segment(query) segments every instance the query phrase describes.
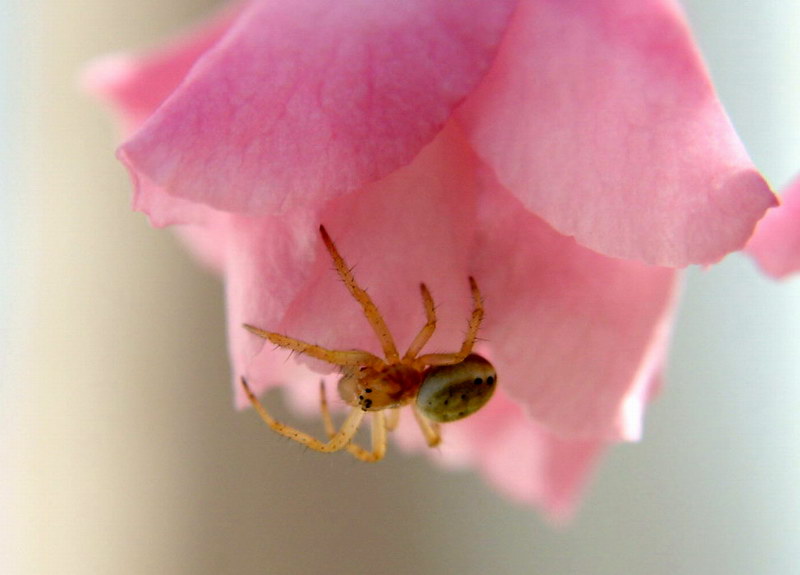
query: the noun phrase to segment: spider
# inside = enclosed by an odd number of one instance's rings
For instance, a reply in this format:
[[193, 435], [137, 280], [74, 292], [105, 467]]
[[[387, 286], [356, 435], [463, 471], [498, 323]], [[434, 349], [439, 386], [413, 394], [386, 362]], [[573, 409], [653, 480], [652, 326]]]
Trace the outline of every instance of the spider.
[[[496, 388], [497, 374], [491, 363], [472, 351], [484, 313], [481, 295], [475, 280], [469, 277], [473, 306], [466, 335], [459, 351], [454, 353], [420, 353], [434, 332], [437, 322], [432, 296], [424, 283], [419, 285], [427, 320], [402, 357], [382, 316], [365, 290], [360, 287], [324, 227], [320, 226], [320, 233], [338, 274], [352, 296], [360, 305], [383, 350], [384, 359], [363, 350], [333, 350], [246, 324], [247, 331], [280, 347], [319, 359], [339, 367], [342, 374], [338, 384], [338, 392], [343, 401], [353, 407], [340, 428], [336, 430], [329, 412], [323, 380], [320, 384], [320, 408], [328, 440], [324, 442], [274, 419], [254, 394], [243, 376], [241, 383], [251, 403], [265, 423], [274, 431], [317, 451], [329, 453], [344, 449], [361, 461], [379, 461], [386, 453], [387, 433], [397, 426], [401, 407], [410, 406], [429, 447], [436, 447], [441, 441], [439, 424], [457, 420], [476, 412], [488, 402]], [[371, 414], [371, 449], [366, 449], [352, 441], [367, 412]]]

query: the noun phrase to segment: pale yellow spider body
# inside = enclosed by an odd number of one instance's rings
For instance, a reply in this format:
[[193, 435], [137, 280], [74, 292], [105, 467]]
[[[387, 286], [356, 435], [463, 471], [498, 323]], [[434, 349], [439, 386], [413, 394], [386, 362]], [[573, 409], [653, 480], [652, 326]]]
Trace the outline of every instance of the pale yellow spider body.
[[[419, 354], [436, 328], [436, 318], [432, 296], [424, 283], [420, 287], [427, 320], [402, 357], [398, 353], [394, 340], [377, 308], [368, 295], [357, 283], [324, 227], [320, 225], [320, 233], [339, 275], [351, 294], [363, 308], [366, 317], [382, 346], [384, 358], [359, 350], [332, 350], [249, 325], [243, 325], [248, 331], [281, 347], [325, 361], [339, 367], [342, 373], [338, 386], [339, 395], [352, 409], [338, 431], [334, 427], [328, 408], [324, 385], [320, 385], [320, 401], [323, 420], [329, 440], [325, 442], [275, 420], [252, 392], [245, 379], [240, 380], [252, 404], [266, 424], [276, 432], [320, 452], [333, 452], [345, 449], [359, 459], [366, 461], [379, 461], [386, 452], [387, 433], [397, 426], [400, 408], [410, 406], [417, 422], [430, 447], [440, 444], [439, 423], [457, 420], [472, 414], [488, 402], [496, 388], [497, 376], [492, 364], [472, 351], [484, 313], [482, 299], [474, 278], [468, 278], [474, 303], [466, 335], [459, 352]], [[355, 444], [352, 440], [367, 412], [372, 418], [372, 444], [371, 451]]]

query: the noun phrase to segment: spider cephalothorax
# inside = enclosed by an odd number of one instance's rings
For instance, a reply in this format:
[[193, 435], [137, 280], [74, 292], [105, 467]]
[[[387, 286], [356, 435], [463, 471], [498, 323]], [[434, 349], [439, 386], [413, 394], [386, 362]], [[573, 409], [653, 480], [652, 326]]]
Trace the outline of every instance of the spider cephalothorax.
[[[324, 442], [275, 420], [258, 400], [243, 377], [241, 382], [249, 399], [267, 425], [275, 431], [318, 451], [331, 452], [346, 449], [357, 458], [367, 461], [377, 461], [384, 456], [386, 448], [386, 433], [397, 425], [400, 407], [410, 406], [427, 443], [432, 447], [440, 444], [439, 423], [453, 421], [470, 415], [486, 404], [493, 394], [498, 378], [490, 362], [472, 351], [484, 313], [481, 295], [474, 279], [469, 277], [473, 306], [465, 339], [459, 352], [419, 354], [436, 328], [436, 318], [432, 296], [424, 283], [420, 287], [427, 321], [402, 357], [398, 353], [394, 340], [377, 308], [368, 295], [357, 283], [324, 227], [320, 226], [322, 239], [335, 264], [336, 270], [351, 294], [363, 308], [366, 317], [382, 346], [384, 358], [359, 350], [332, 350], [249, 325], [243, 326], [250, 332], [278, 346], [319, 359], [340, 367], [342, 374], [338, 386], [339, 395], [352, 409], [339, 430], [335, 430], [328, 408], [324, 385], [320, 387], [321, 412], [329, 440]], [[351, 441], [366, 413], [372, 414], [372, 450], [366, 450]]]

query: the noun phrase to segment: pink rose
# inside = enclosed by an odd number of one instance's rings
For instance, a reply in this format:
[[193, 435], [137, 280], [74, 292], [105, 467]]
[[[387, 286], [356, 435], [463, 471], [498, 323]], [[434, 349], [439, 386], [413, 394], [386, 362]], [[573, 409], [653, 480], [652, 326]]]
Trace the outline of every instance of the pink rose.
[[[487, 408], [445, 428], [442, 449], [427, 452], [446, 463], [478, 467], [497, 486], [519, 500], [540, 504], [555, 517], [568, 514], [599, 454], [612, 442], [639, 438], [644, 407], [659, 385], [676, 297], [676, 267], [713, 262], [744, 245], [758, 220], [776, 201], [745, 153], [715, 95], [679, 8], [670, 0], [519, 0], [410, 0], [403, 3], [256, 0], [233, 7], [202, 28], [145, 56], [113, 56], [95, 65], [87, 77], [91, 88], [116, 106], [130, 136], [118, 151], [135, 184], [134, 206], [159, 226], [177, 224], [191, 250], [225, 278], [234, 379], [244, 373], [256, 391], [283, 384], [304, 402], [314, 404], [321, 363], [294, 357], [242, 329], [243, 322], [336, 349], [359, 348], [378, 354], [381, 350], [361, 311], [336, 276], [316, 230], [322, 222], [382, 312], [401, 349], [425, 322], [418, 284], [424, 280], [438, 305], [439, 326], [426, 350], [452, 352], [460, 346], [471, 305], [467, 278], [474, 275], [485, 298], [486, 313], [479, 348], [497, 367], [500, 387]], [[418, 430], [406, 420], [396, 434], [408, 448], [422, 448]], [[237, 405], [249, 405], [236, 381]]]

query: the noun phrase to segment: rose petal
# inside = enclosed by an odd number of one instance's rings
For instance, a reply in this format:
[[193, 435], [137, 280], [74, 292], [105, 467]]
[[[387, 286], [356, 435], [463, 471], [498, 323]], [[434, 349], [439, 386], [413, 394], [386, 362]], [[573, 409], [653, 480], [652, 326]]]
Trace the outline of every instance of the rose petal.
[[[111, 106], [121, 121], [123, 133], [127, 135], [139, 128], [180, 84], [198, 58], [212, 47], [224, 34], [241, 11], [243, 3], [235, 3], [218, 13], [211, 19], [172, 40], [165, 45], [143, 55], [114, 54], [98, 59], [87, 66], [82, 76], [82, 85], [87, 91]], [[214, 226], [222, 216], [219, 212], [201, 204], [168, 195], [145, 175], [129, 170], [136, 191], [133, 198], [133, 209], [150, 214], [150, 222], [157, 227], [179, 224], [197, 224]], [[180, 235], [189, 238], [190, 245], [198, 248], [195, 252], [204, 263], [218, 270], [221, 264], [217, 238], [207, 241], [214, 233], [198, 232], [196, 226], [187, 226]]]
[[442, 444], [435, 450], [428, 449], [412, 417], [403, 420], [395, 435], [404, 449], [424, 453], [439, 463], [448, 467], [471, 465], [476, 468], [503, 493], [524, 503], [540, 505], [554, 520], [567, 520], [574, 511], [579, 497], [605, 445], [599, 441], [570, 440], [558, 437], [526, 415], [520, 405], [509, 398], [504, 391], [502, 378], [498, 390], [490, 403], [474, 415], [442, 427]]
[[574, 235], [580, 243], [604, 254], [669, 266], [712, 262], [744, 245], [758, 219], [775, 201], [766, 183], [756, 172], [716, 98], [683, 17], [674, 2], [663, 0], [596, 0], [590, 3], [573, 0], [543, 0], [520, 3], [490, 73], [458, 113], [480, 156], [492, 166], [500, 182], [563, 235]]
[[514, 4], [513, 0], [452, 2], [441, 0], [413, 0], [389, 10], [381, 3], [356, 1], [266, 0], [251, 3], [223, 38], [199, 59], [180, 87], [118, 153], [134, 176], [139, 195], [164, 192], [224, 209], [255, 214], [315, 204], [379, 178], [411, 160], [441, 128], [455, 106], [472, 90], [488, 67]]
[[[508, 495], [524, 502], [541, 505], [553, 519], [564, 521], [570, 518], [594, 466], [605, 447], [603, 442], [595, 440], [572, 440], [560, 438], [532, 420], [522, 410], [520, 405], [501, 396], [493, 407], [502, 413], [505, 424], [500, 432], [491, 433], [495, 443], [485, 449], [480, 460], [479, 467], [489, 480]], [[470, 435], [488, 434], [489, 430], [478, 420], [469, 427]]]
[[490, 347], [508, 394], [524, 406], [531, 417], [562, 435], [606, 440], [639, 438], [642, 412], [651, 387], [657, 380], [663, 363], [675, 299], [676, 271], [602, 256], [555, 232], [544, 222], [526, 210], [511, 194], [487, 179], [487, 193], [480, 193], [478, 207], [478, 238], [473, 258], [474, 274], [486, 294], [486, 319], [482, 335]]
[[219, 12], [211, 19], [179, 36], [157, 49], [142, 55], [114, 54], [100, 58], [88, 65], [82, 76], [82, 84], [87, 91], [111, 105], [122, 120], [125, 135], [140, 127], [179, 85], [196, 61], [221, 38], [241, 11], [243, 3], [236, 3]]
[[764, 271], [773, 277], [781, 278], [800, 270], [800, 177], [797, 177], [786, 189], [781, 196], [782, 204], [779, 208], [770, 210], [758, 226], [755, 233], [747, 247], [747, 252], [754, 257]]
[[199, 264], [221, 277], [225, 270], [226, 244], [227, 214], [214, 221], [203, 225], [188, 225], [176, 226], [173, 231], [193, 255]]

